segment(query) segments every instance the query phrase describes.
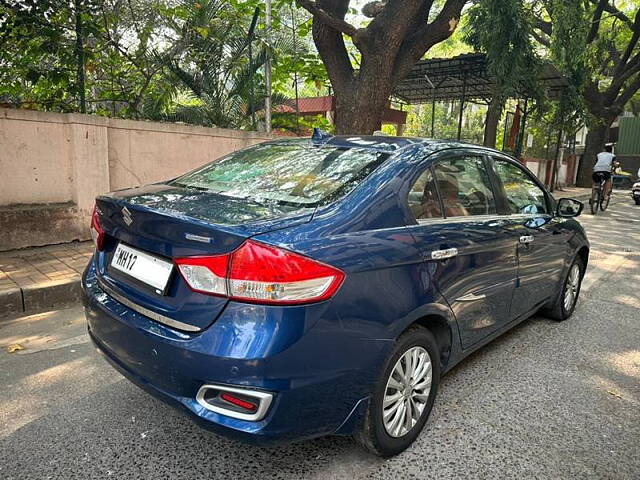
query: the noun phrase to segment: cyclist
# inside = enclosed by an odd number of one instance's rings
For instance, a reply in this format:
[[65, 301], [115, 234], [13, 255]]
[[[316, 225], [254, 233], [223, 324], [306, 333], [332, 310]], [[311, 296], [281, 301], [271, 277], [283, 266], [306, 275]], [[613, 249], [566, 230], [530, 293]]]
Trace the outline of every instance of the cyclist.
[[611, 181], [612, 172], [615, 166], [615, 155], [612, 153], [613, 149], [613, 145], [606, 145], [605, 150], [597, 155], [597, 161], [593, 168], [593, 173], [592, 177], [595, 184], [599, 184], [603, 178], [605, 180], [604, 193], [603, 191], [604, 198], [608, 198], [610, 196], [612, 188], [612, 179]]

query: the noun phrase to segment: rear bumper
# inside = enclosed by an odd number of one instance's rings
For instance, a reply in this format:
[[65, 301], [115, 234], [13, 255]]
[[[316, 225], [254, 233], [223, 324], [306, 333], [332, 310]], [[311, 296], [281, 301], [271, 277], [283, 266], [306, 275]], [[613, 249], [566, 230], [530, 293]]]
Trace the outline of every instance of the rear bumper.
[[[114, 367], [130, 380], [158, 398], [186, 412], [203, 427], [244, 442], [262, 445], [285, 443], [328, 434], [352, 434], [358, 426], [367, 404], [367, 399], [392, 343], [388, 341], [368, 339], [359, 334], [339, 330], [340, 322], [333, 322], [326, 306], [290, 307], [282, 308], [230, 303], [212, 326], [199, 333], [184, 333], [158, 323], [132, 310], [103, 292], [97, 283], [94, 269], [91, 263], [83, 277], [84, 301], [90, 337], [98, 349]], [[265, 418], [255, 422], [232, 418], [206, 409], [197, 402], [196, 395], [202, 384], [218, 384], [271, 392], [274, 396]]]

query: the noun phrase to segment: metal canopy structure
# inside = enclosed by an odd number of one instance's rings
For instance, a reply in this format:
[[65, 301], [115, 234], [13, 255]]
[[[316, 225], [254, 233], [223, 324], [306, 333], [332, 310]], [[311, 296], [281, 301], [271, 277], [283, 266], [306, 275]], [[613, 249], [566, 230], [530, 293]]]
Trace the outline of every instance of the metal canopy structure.
[[[447, 59], [433, 59], [419, 61], [408, 75], [396, 88], [393, 95], [400, 100], [409, 104], [421, 104], [449, 100], [477, 101], [490, 102], [496, 82], [487, 73], [487, 64], [485, 54], [463, 54], [462, 55]], [[547, 91], [550, 98], [558, 98], [562, 90], [569, 85], [567, 80], [552, 64], [545, 64], [539, 76], [538, 80]], [[523, 87], [520, 97], [525, 99], [526, 93]]]
[[[431, 136], [435, 137], [435, 107], [437, 101], [460, 100], [457, 139], [461, 138], [465, 102], [471, 101], [489, 103], [492, 98], [496, 83], [487, 70], [487, 62], [485, 54], [472, 53], [446, 59], [433, 59], [419, 61], [405, 79], [399, 83], [393, 94], [394, 98], [409, 104], [432, 103], [431, 122]], [[569, 81], [551, 64], [545, 63], [537, 79], [550, 99], [558, 99], [565, 88], [569, 86]], [[525, 99], [522, 122], [518, 127], [518, 136], [514, 154], [520, 156], [528, 111], [527, 91], [523, 86], [517, 97]]]

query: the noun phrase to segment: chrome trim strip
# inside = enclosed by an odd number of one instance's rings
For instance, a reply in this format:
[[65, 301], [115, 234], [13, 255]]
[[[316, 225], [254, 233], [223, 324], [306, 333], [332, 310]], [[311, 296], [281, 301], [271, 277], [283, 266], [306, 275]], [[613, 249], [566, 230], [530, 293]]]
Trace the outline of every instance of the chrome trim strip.
[[[517, 214], [510, 214], [500, 215], [496, 214], [484, 215], [474, 215], [450, 217], [445, 218], [441, 217], [437, 217], [424, 219], [416, 219], [417, 225], [424, 225], [444, 223], [457, 223], [481, 221], [515, 220], [522, 219], [541, 218], [541, 217], [549, 219], [553, 218], [551, 214], [546, 213], [542, 214], [528, 214], [530, 213], [523, 214], [519, 213]], [[416, 225], [407, 225], [409, 227]]]
[[514, 286], [518, 279], [514, 278], [509, 280], [492, 285], [475, 292], [470, 293], [457, 298], [455, 301], [464, 302], [483, 300], [492, 295], [498, 290], [505, 287], [509, 287]]
[[446, 259], [454, 257], [458, 255], [458, 249], [456, 248], [449, 248], [451, 249], [441, 250], [436, 250], [431, 252], [431, 259], [436, 260]]
[[487, 221], [491, 220], [504, 219], [508, 216], [505, 215], [501, 216], [491, 214], [493, 215], [470, 215], [466, 216], [446, 217], [448, 218], [440, 217], [435, 217], [423, 219], [416, 219], [418, 225], [430, 224], [445, 223], [458, 223], [480, 221]]
[[[204, 408], [219, 414], [238, 419], [249, 421], [260, 421], [266, 414], [268, 409], [272, 402], [273, 394], [265, 392], [258, 391], [211, 384], [206, 384], [201, 386], [196, 396], [197, 402]], [[224, 391], [248, 396], [257, 399], [259, 402], [258, 408], [255, 413], [250, 414], [246, 414], [222, 408], [211, 404], [206, 401], [204, 397], [207, 390], [210, 389]]]
[[485, 294], [479, 294], [479, 295], [472, 293], [470, 293], [456, 299], [456, 301], [461, 302], [468, 302], [481, 300], [486, 299], [487, 295]]
[[137, 312], [157, 322], [176, 329], [189, 332], [198, 332], [202, 330], [201, 328], [178, 321], [152, 311], [135, 303], [124, 296], [116, 292], [102, 281], [98, 278], [98, 285], [104, 292], [119, 302]]

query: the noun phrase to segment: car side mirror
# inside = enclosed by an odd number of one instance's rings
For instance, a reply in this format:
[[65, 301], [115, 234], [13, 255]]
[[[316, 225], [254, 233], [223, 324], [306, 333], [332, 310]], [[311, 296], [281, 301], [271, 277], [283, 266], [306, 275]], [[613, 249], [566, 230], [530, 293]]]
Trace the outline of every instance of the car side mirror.
[[571, 218], [579, 216], [582, 212], [584, 205], [583, 203], [577, 200], [570, 198], [563, 198], [558, 201], [557, 206], [557, 216], [567, 218]]

